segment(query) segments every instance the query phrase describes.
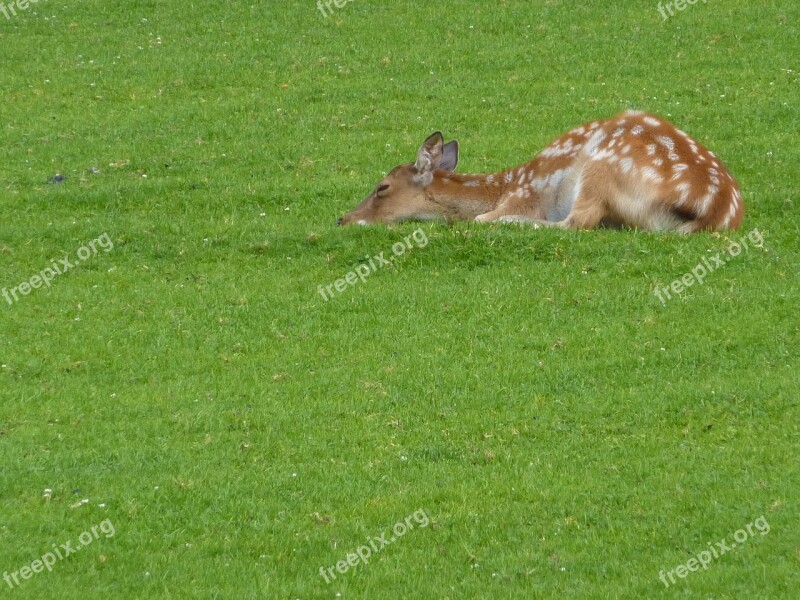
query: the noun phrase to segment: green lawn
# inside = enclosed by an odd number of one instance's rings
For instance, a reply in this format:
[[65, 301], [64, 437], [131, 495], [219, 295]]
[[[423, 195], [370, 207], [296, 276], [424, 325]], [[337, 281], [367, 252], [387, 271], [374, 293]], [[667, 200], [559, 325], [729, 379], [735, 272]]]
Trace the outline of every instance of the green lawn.
[[[794, 0], [697, 2], [664, 21], [654, 1], [352, 1], [324, 16], [312, 0], [256, 3], [92, 0], [68, 2], [41, 0], [0, 19], [0, 266], [0, 578], [0, 598], [302, 598], [637, 598], [796, 598], [800, 583], [800, 452], [797, 183], [800, 75], [800, 5]], [[740, 232], [684, 236], [628, 231], [578, 232], [468, 223], [336, 228], [335, 221], [365, 196], [388, 169], [413, 159], [420, 144], [435, 129], [461, 141], [461, 172], [490, 172], [524, 162], [565, 129], [630, 107], [662, 114], [715, 151], [740, 181], [747, 207]], [[408, 238], [404, 254], [326, 299], [318, 292]], [[727, 260], [704, 279], [663, 304], [655, 293], [717, 253]], [[763, 241], [732, 257], [728, 247], [757, 230]], [[73, 265], [43, 284], [62, 259]]]

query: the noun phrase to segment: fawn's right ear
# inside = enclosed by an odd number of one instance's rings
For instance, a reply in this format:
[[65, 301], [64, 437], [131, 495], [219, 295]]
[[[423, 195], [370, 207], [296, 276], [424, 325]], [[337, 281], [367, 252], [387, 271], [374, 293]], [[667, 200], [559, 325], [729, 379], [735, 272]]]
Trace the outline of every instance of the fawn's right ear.
[[427, 185], [432, 181], [433, 175], [433, 171], [439, 168], [442, 161], [444, 149], [443, 137], [441, 132], [436, 132], [427, 138], [419, 150], [414, 167], [415, 171], [414, 181], [422, 185]]

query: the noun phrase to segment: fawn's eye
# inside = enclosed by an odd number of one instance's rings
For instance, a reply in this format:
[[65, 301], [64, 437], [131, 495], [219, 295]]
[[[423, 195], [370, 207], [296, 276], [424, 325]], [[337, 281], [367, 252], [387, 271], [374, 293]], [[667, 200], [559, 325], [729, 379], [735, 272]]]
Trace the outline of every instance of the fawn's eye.
[[391, 186], [388, 184], [380, 184], [376, 189], [376, 195], [380, 197], [385, 196]]

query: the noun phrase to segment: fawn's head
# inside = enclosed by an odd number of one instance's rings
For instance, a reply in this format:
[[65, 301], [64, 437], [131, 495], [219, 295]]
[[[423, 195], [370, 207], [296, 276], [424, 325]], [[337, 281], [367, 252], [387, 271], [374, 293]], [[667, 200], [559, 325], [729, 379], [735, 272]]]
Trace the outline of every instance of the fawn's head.
[[436, 132], [427, 139], [420, 148], [415, 163], [398, 166], [379, 182], [373, 191], [357, 206], [338, 221], [340, 225], [353, 224], [390, 223], [408, 220], [430, 220], [445, 217], [444, 209], [432, 199], [429, 189], [438, 171], [442, 175], [453, 172], [457, 166], [459, 153], [458, 144], [455, 140], [444, 144], [442, 133]]

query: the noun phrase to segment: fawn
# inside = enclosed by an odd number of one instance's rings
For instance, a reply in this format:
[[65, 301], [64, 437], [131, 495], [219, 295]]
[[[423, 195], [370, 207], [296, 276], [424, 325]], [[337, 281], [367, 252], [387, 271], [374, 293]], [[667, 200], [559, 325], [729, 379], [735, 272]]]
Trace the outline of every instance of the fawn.
[[552, 142], [529, 162], [515, 168], [491, 174], [455, 174], [460, 150], [456, 141], [445, 143], [441, 132], [434, 133], [421, 145], [415, 163], [398, 166], [382, 179], [370, 195], [337, 222], [341, 225], [399, 222], [405, 220], [474, 220], [478, 222], [524, 222], [539, 226], [590, 229], [600, 225], [611, 227], [624, 226], [646, 230], [675, 230], [682, 233], [710, 230], [739, 229], [744, 213], [743, 199], [737, 183], [713, 152], [667, 121], [655, 115], [628, 110], [607, 120], [589, 122], [566, 133]]

